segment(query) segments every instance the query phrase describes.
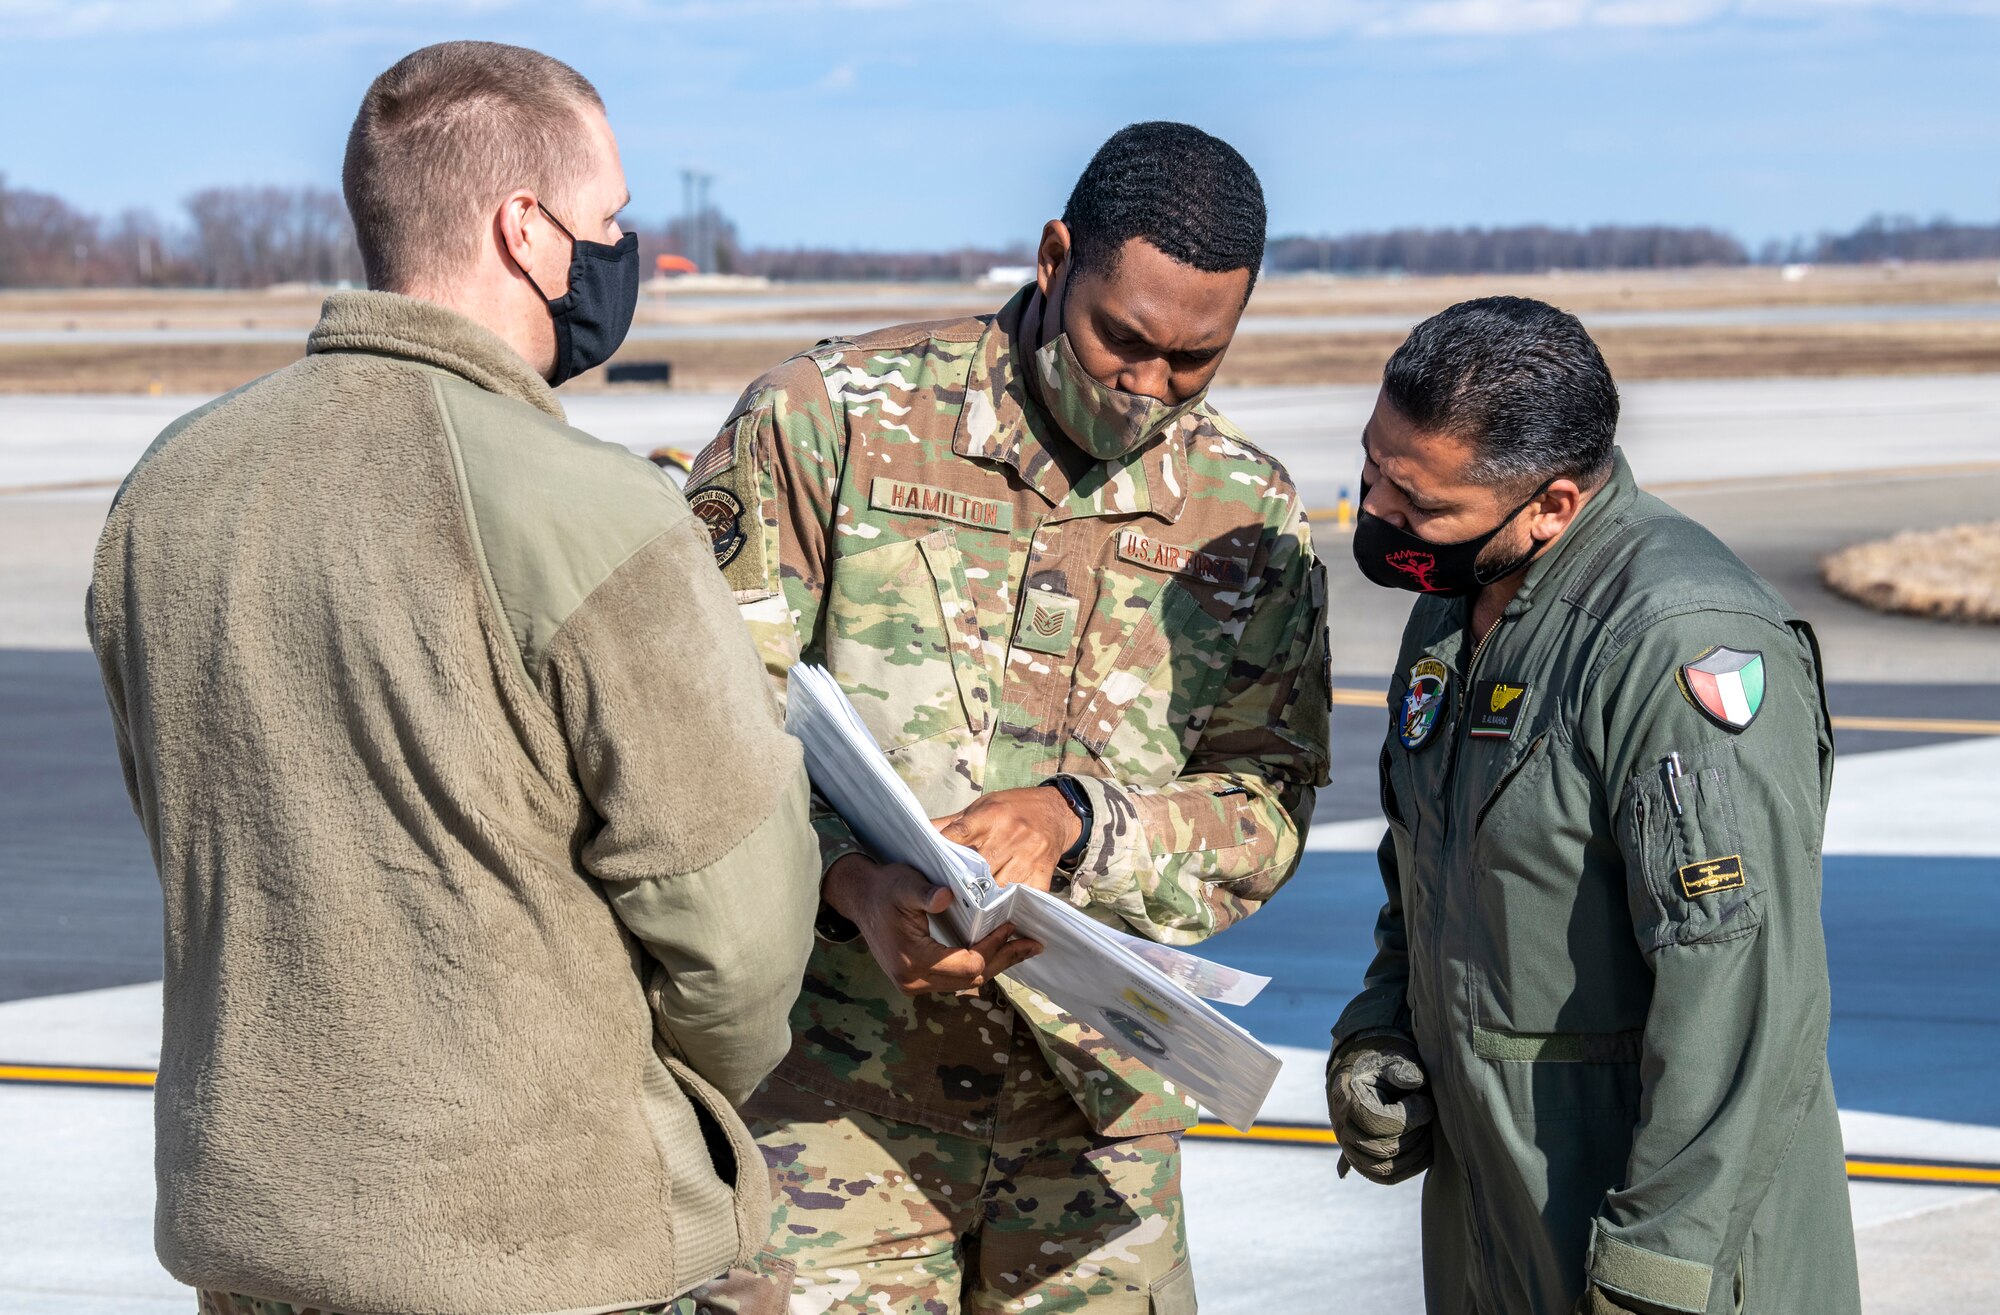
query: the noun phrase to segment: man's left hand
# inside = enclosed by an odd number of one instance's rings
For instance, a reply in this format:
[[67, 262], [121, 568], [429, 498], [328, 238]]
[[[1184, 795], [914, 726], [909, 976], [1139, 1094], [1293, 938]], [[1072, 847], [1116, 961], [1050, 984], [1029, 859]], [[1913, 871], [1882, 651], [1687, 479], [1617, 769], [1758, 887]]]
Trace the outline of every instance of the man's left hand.
[[1080, 835], [1081, 823], [1058, 789], [1039, 785], [984, 794], [963, 810], [933, 823], [946, 837], [977, 851], [988, 863], [1000, 884], [1026, 884], [1047, 892], [1051, 888], [1057, 863]]

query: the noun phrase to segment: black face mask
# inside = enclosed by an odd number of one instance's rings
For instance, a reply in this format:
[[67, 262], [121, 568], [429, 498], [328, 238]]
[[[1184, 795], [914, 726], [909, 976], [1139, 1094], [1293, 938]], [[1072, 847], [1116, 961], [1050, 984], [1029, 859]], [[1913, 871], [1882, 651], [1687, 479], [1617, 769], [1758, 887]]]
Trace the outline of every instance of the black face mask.
[[522, 272], [547, 303], [556, 337], [555, 363], [548, 382], [555, 386], [608, 360], [622, 344], [634, 319], [640, 278], [636, 233], [627, 232], [613, 245], [579, 240], [544, 207], [542, 212], [573, 243], [567, 293], [559, 299], [549, 299], [525, 268]]
[[[1543, 545], [1537, 544], [1512, 561], [1500, 567], [1482, 569], [1476, 560], [1489, 543], [1526, 508], [1548, 489], [1548, 481], [1500, 520], [1493, 529], [1470, 539], [1445, 544], [1433, 543], [1364, 510], [1359, 515], [1353, 540], [1353, 553], [1363, 573], [1373, 584], [1450, 598], [1464, 597], [1517, 572], [1533, 560]], [[1370, 484], [1361, 485], [1362, 502], [1366, 500]]]

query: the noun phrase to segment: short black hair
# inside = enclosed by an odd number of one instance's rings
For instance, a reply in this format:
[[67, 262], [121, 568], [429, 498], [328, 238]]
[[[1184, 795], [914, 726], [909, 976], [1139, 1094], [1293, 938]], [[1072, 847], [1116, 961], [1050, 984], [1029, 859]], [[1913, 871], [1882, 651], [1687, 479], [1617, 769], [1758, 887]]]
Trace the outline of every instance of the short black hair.
[[1129, 125], [1111, 136], [1092, 157], [1070, 194], [1061, 218], [1070, 230], [1075, 275], [1113, 271], [1124, 244], [1134, 237], [1142, 238], [1176, 261], [1210, 273], [1249, 269], [1253, 285], [1264, 255], [1267, 217], [1261, 182], [1247, 161], [1227, 143], [1186, 123], [1149, 121]]
[[1384, 367], [1383, 393], [1391, 405], [1421, 431], [1450, 434], [1473, 443], [1476, 454], [1470, 476], [1480, 483], [1524, 485], [1569, 477], [1588, 489], [1608, 474], [1619, 413], [1618, 391], [1599, 349], [1575, 316], [1529, 297], [1499, 296], [1460, 302], [1418, 324]]

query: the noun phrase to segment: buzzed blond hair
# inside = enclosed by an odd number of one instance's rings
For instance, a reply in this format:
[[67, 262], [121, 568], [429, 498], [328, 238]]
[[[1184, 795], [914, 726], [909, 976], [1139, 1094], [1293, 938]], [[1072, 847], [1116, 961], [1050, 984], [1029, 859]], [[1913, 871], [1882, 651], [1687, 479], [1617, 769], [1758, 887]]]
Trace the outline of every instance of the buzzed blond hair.
[[447, 279], [469, 265], [483, 239], [482, 220], [503, 197], [522, 187], [560, 207], [589, 168], [591, 147], [582, 115], [587, 108], [603, 109], [596, 88], [567, 64], [533, 50], [491, 42], [453, 41], [417, 49], [380, 75], [368, 89], [350, 132], [343, 167], [343, 189], [370, 288], [405, 292]]

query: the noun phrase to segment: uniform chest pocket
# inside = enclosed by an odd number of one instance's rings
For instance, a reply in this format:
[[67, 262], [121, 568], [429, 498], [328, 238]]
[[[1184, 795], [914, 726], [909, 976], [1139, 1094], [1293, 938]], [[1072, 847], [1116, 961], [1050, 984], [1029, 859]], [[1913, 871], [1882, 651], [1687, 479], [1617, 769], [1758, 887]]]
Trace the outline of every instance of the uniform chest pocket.
[[1745, 857], [1734, 780], [1737, 770], [1733, 742], [1719, 742], [1685, 756], [1663, 761], [1629, 781], [1617, 827], [1628, 868], [1628, 893], [1635, 925], [1649, 953], [1670, 945], [1724, 940], [1754, 932], [1762, 920], [1763, 876]]
[[1214, 658], [1220, 635], [1204, 637], [1206, 613], [1192, 591], [1169, 582], [1122, 644], [1092, 646], [1094, 636], [1085, 633], [1083, 661], [1093, 665], [1095, 682], [1074, 721], [1073, 738], [1095, 758], [1116, 762], [1121, 779], [1144, 781], [1158, 775], [1163, 781], [1176, 776], [1188, 753], [1182, 732], [1197, 694], [1177, 650]]
[[963, 562], [950, 530], [940, 530], [920, 538], [889, 543], [838, 559], [829, 584], [822, 631], [826, 664], [885, 752], [952, 732], [981, 732], [988, 720], [991, 698], [983, 666], [983, 636], [970, 603]]

